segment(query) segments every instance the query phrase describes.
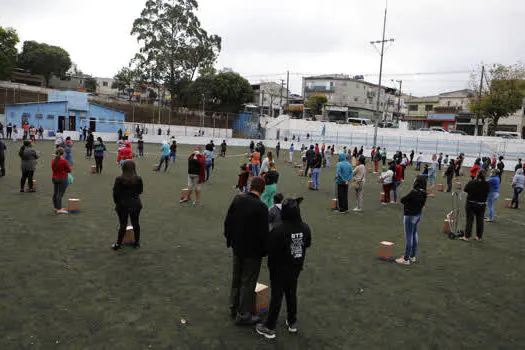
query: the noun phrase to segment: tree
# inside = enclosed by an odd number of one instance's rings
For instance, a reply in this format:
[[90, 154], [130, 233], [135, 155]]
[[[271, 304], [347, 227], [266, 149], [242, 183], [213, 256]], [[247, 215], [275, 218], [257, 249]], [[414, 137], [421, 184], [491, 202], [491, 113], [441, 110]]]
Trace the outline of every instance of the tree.
[[221, 38], [216, 35], [210, 35], [202, 28], [198, 19], [194, 12], [198, 7], [197, 0], [148, 0], [139, 18], [134, 21], [131, 34], [136, 35], [141, 47], [136, 59], [143, 71], [147, 72], [148, 78], [156, 83], [166, 87], [171, 94], [173, 103], [178, 92], [192, 80], [199, 69], [205, 68], [213, 65], [221, 48]]
[[[274, 101], [278, 98], [283, 99], [281, 98], [287, 94], [283, 91], [283, 87], [275, 83], [269, 82], [271, 83], [261, 83], [261, 90], [263, 95], [262, 99], [263, 108], [268, 97], [269, 102], [270, 116], [273, 116], [273, 111], [274, 111], [273, 107]], [[279, 105], [280, 107], [282, 104], [282, 99]]]
[[69, 69], [72, 63], [68, 52], [59, 47], [33, 41], [24, 41], [22, 53], [19, 56], [19, 64], [21, 68], [27, 69], [33, 74], [40, 74], [44, 76], [46, 80], [46, 85], [49, 85], [49, 80], [52, 74], [63, 76]]
[[113, 78], [112, 89], [116, 89], [121, 92], [126, 92], [128, 95], [130, 99], [134, 90], [135, 85], [137, 72], [129, 67], [122, 67]]
[[10, 78], [15, 67], [16, 63], [17, 56], [17, 52], [16, 45], [18, 44], [19, 40], [18, 36], [16, 32], [13, 28], [5, 28], [5, 29], [0, 26], [0, 80], [6, 80]]
[[[509, 117], [522, 107], [525, 94], [525, 67], [523, 63], [519, 63], [507, 66], [500, 64], [494, 64], [485, 70], [484, 81], [485, 85], [481, 95], [471, 100], [470, 107], [471, 111], [488, 119], [488, 136], [494, 136], [500, 118]], [[473, 81], [480, 81], [481, 77], [477, 77], [475, 73], [473, 76]]]
[[85, 87], [88, 92], [96, 92], [97, 90], [97, 82], [95, 78], [91, 77], [86, 77], [85, 80]]
[[306, 107], [313, 111], [315, 115], [318, 115], [322, 113], [322, 106], [328, 102], [326, 95], [322, 94], [314, 94], [310, 95], [306, 103]]

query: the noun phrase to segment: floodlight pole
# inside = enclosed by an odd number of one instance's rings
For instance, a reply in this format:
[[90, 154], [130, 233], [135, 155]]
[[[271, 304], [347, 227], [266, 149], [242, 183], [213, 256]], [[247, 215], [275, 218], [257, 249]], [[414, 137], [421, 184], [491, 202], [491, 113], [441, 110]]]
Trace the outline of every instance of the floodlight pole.
[[384, 53], [384, 47], [386, 42], [393, 42], [394, 39], [385, 40], [386, 29], [387, 13], [387, 6], [385, 6], [384, 16], [383, 31], [382, 40], [378, 41], [373, 41], [369, 43], [373, 45], [377, 44], [381, 44], [380, 59], [379, 81], [378, 82], [377, 102], [376, 109], [376, 117], [374, 129], [374, 133], [373, 146], [376, 147], [377, 145], [377, 137], [379, 120], [380, 114], [381, 116], [380, 107], [381, 86], [382, 80], [383, 61]]

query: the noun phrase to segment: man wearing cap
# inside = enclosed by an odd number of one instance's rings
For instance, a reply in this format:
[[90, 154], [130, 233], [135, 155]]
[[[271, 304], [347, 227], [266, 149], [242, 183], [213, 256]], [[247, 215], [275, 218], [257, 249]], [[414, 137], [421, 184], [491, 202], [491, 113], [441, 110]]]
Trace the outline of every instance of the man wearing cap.
[[261, 177], [253, 177], [250, 186], [250, 193], [240, 194], [233, 199], [224, 222], [224, 231], [227, 247], [233, 247], [233, 272], [230, 299], [230, 315], [235, 318], [236, 325], [255, 325], [260, 319], [253, 313], [255, 305], [255, 289], [260, 270], [262, 258], [266, 255], [265, 243], [269, 233], [268, 220], [268, 207], [259, 199], [265, 189], [265, 180]]
[[201, 181], [199, 179], [203, 165], [200, 158], [200, 152], [198, 146], [193, 153], [189, 156], [188, 161], [188, 189], [180, 201], [181, 204], [189, 201], [192, 192], [195, 191], [195, 200], [192, 205], [199, 205], [201, 188], [200, 185]]

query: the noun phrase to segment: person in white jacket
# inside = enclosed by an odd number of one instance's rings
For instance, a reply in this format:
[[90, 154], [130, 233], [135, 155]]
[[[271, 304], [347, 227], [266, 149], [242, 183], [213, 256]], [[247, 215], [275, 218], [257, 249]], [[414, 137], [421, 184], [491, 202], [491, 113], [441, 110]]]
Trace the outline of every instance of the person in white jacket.
[[518, 209], [519, 203], [519, 196], [520, 194], [523, 190], [525, 186], [525, 178], [523, 169], [518, 169], [514, 177], [512, 182], [513, 192], [513, 197], [511, 205], [511, 208]]
[[391, 167], [385, 172], [383, 172], [379, 178], [380, 183], [382, 183], [383, 190], [384, 194], [384, 198], [382, 204], [389, 204], [390, 202], [390, 192], [392, 188], [394, 173], [392, 169], [392, 167]]
[[274, 161], [272, 152], [268, 152], [267, 156], [263, 161], [260, 169], [260, 173], [263, 174], [269, 171], [269, 163]]

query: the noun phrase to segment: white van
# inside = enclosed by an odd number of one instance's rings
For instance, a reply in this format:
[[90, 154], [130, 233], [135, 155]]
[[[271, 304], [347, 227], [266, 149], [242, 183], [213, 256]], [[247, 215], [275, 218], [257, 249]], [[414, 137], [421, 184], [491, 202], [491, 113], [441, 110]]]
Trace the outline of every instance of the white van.
[[357, 126], [369, 126], [373, 125], [373, 123], [370, 119], [362, 118], [348, 118], [347, 121], [347, 123]]

